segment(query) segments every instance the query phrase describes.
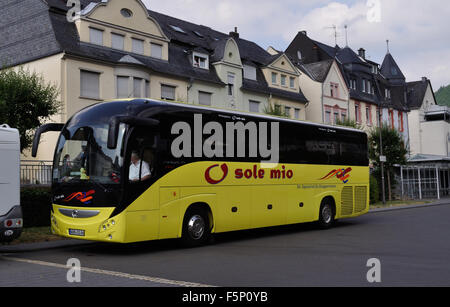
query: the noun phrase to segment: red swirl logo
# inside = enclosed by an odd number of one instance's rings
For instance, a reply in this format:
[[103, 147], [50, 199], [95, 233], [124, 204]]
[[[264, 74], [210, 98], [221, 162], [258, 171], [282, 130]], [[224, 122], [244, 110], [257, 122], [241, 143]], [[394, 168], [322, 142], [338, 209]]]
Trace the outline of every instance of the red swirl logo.
[[220, 183], [227, 177], [228, 173], [228, 168], [226, 164], [223, 164], [220, 166], [223, 173], [223, 174], [222, 178], [218, 180], [214, 180], [211, 176], [210, 174], [211, 170], [217, 167], [219, 167], [219, 163], [208, 168], [205, 172], [205, 178], [208, 183], [215, 185]]

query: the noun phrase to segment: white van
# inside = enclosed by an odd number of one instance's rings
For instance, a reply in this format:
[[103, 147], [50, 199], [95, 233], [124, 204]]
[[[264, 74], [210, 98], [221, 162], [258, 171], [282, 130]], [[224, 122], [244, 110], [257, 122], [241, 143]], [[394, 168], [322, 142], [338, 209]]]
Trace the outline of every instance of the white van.
[[1, 125], [0, 128], [0, 242], [10, 242], [20, 236], [23, 226], [22, 210], [20, 204], [20, 138], [18, 130], [10, 128], [8, 125]]

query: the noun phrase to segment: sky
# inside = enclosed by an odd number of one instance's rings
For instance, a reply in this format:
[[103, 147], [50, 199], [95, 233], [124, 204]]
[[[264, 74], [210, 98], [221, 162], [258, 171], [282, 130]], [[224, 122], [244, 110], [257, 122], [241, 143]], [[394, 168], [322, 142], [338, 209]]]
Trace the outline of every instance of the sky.
[[381, 64], [387, 51], [386, 40], [389, 40], [390, 51], [396, 61], [409, 81], [416, 81], [425, 76], [431, 79], [435, 92], [442, 86], [450, 84], [450, 0], [346, 0], [336, 1], [314, 0], [170, 0], [163, 1], [151, 0], [142, 0], [149, 9], [181, 19], [204, 25], [225, 33], [232, 31], [237, 27], [240, 37], [255, 42], [265, 49], [271, 45], [278, 50], [285, 50], [299, 31], [306, 31], [312, 39], [334, 46], [335, 40], [333, 25], [337, 30], [337, 44], [343, 48], [346, 44], [345, 25], [347, 25], [347, 33], [348, 45], [356, 51], [361, 47], [366, 49], [366, 57]]

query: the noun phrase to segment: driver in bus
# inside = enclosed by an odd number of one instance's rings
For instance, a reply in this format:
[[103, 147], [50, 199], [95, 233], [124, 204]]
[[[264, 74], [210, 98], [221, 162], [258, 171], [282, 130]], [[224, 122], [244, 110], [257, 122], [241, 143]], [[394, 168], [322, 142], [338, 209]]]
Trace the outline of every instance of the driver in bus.
[[[132, 182], [146, 181], [147, 180], [151, 177], [151, 173], [150, 168], [148, 163], [144, 161], [142, 161], [137, 151], [133, 151], [131, 157], [131, 161], [129, 171], [129, 180]], [[139, 175], [142, 168], [141, 175], [141, 180], [139, 176]]]

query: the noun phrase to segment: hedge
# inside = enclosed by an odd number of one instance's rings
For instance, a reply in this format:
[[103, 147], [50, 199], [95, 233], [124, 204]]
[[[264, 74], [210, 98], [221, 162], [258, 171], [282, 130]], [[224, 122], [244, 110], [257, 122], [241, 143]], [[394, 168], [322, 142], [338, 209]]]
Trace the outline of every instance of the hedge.
[[23, 216], [24, 226], [25, 228], [50, 226], [50, 215], [52, 202], [51, 199], [51, 189], [48, 187], [31, 187], [27, 188], [21, 188], [21, 203]]

